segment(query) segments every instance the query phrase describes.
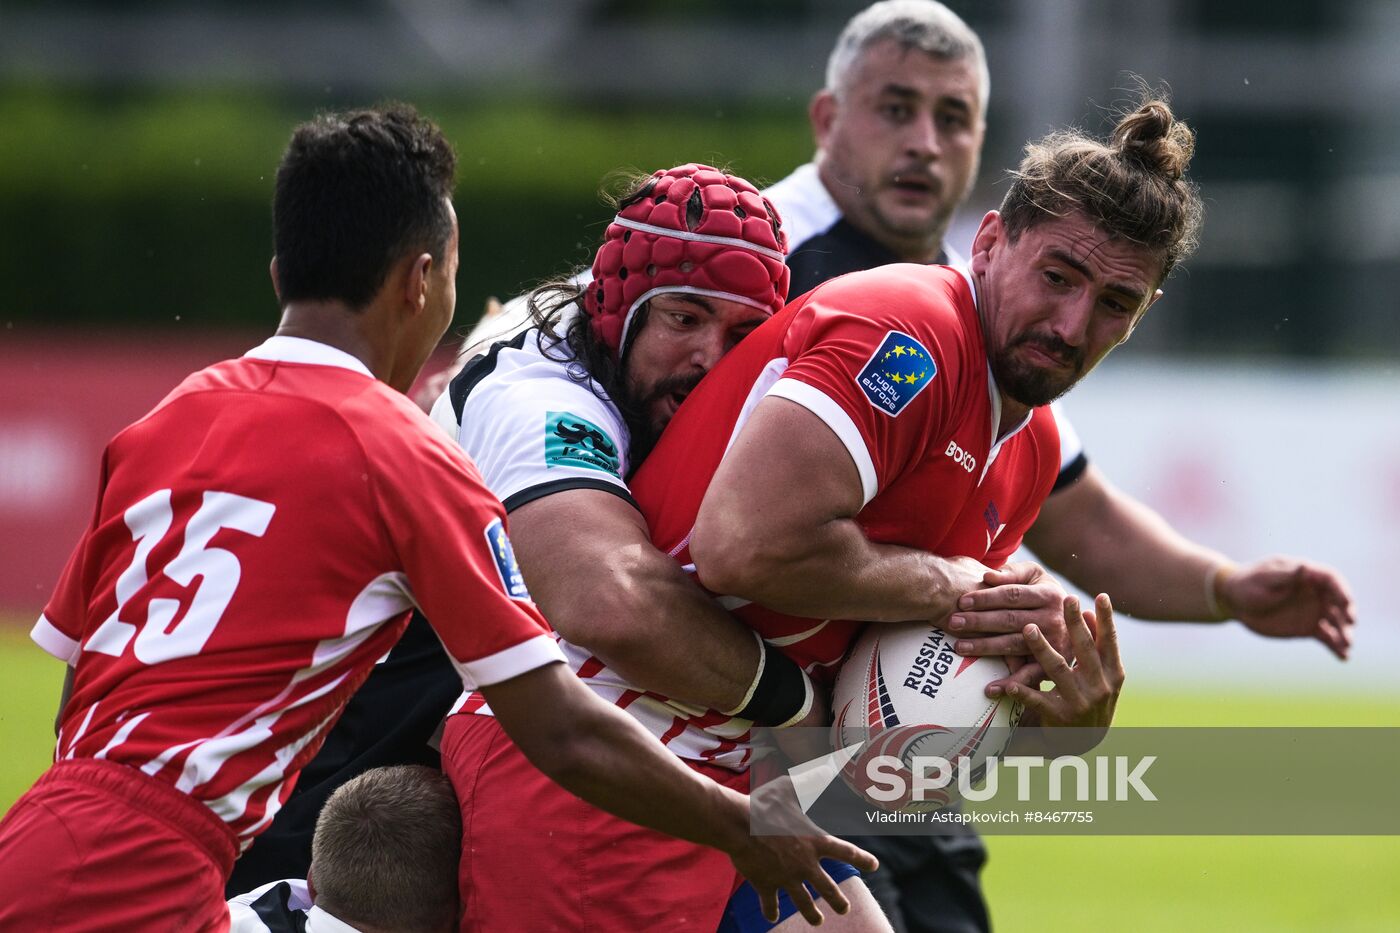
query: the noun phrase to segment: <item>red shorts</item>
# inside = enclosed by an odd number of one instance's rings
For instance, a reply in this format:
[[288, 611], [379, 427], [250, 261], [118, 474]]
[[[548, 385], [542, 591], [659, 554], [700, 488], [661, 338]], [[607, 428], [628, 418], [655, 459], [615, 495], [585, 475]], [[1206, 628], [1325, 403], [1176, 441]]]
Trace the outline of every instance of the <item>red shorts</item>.
[[[634, 825], [584, 802], [553, 782], [529, 763], [493, 717], [460, 713], [448, 718], [442, 745], [443, 765], [462, 804], [463, 840], [460, 873], [464, 931], [515, 933], [519, 931], [605, 931], [676, 930], [715, 931], [740, 877], [725, 854]], [[691, 762], [692, 768], [733, 789], [747, 793], [748, 775]]]
[[103, 760], [67, 760], [56, 763], [11, 809], [0, 824], [0, 930], [104, 931], [119, 930], [163, 931], [226, 930], [230, 919], [222, 891], [236, 855], [235, 838], [224, 822], [200, 802], [132, 768]]

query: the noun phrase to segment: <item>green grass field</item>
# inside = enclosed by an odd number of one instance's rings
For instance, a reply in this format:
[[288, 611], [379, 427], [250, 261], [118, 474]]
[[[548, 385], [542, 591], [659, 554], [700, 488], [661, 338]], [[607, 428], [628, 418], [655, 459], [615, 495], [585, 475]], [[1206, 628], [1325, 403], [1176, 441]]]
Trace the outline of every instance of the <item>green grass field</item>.
[[[991, 836], [987, 841], [992, 856], [984, 878], [997, 929], [1003, 933], [1026, 931], [1308, 931], [1400, 931], [1400, 837], [1106, 837], [1078, 838]], [[1129, 690], [1121, 704], [1117, 722], [1129, 725], [1400, 725], [1400, 701], [1355, 696], [1324, 699], [1294, 696], [1283, 703], [1259, 694], [1191, 696]], [[5, 811], [49, 762], [52, 748], [51, 724], [62, 677], [62, 667], [28, 642], [25, 626], [0, 624], [0, 670], [5, 671], [0, 696], [0, 808]], [[1318, 794], [1329, 793], [1320, 779]]]
[[[1240, 931], [1320, 933], [1400, 931], [1400, 837], [1038, 837], [988, 836], [990, 859], [983, 878], [996, 930], [1003, 932], [1108, 930], [1141, 933]], [[1214, 726], [1400, 726], [1400, 701], [1395, 696], [1291, 697], [1282, 701], [1257, 692], [1231, 696], [1132, 691], [1130, 686], [1120, 703], [1115, 724], [1139, 726], [1193, 725]], [[1318, 799], [1331, 792], [1319, 775]]]

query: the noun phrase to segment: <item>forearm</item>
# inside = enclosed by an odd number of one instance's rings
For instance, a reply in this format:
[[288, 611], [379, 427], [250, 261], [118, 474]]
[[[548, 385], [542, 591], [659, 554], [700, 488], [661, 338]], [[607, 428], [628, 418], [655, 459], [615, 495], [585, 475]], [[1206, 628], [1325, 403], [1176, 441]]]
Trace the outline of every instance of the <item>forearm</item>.
[[[546, 617], [567, 640], [590, 651], [631, 684], [704, 709], [735, 710], [743, 703], [759, 665], [759, 648], [753, 632], [718, 606], [675, 562], [651, 543], [644, 520], [626, 500], [598, 490], [570, 490], [529, 503], [512, 512], [512, 537], [530, 593]], [[588, 528], [587, 534], [559, 535], [560, 528]]]
[[[547, 776], [587, 802], [621, 818], [685, 840], [731, 852], [740, 846], [748, 831], [746, 799], [691, 770], [625, 713], [597, 697], [562, 665], [552, 664], [482, 691], [498, 720], [529, 760]], [[549, 716], [539, 715], [542, 701], [548, 703]]]
[[747, 599], [783, 613], [821, 619], [841, 618], [883, 621], [945, 618], [963, 594], [978, 587], [986, 567], [968, 558], [945, 559], [911, 548], [871, 542], [855, 519], [865, 505], [862, 480], [845, 445], [827, 425], [806, 409], [784, 398], [769, 398], [760, 403], [720, 465], [704, 497], [688, 545], [700, 582], [714, 591]]
[[757, 669], [760, 649], [752, 631], [724, 610], [686, 575], [673, 560], [646, 544], [626, 548], [610, 557], [602, 586], [594, 587], [586, 599], [547, 587], [537, 601], [544, 613], [567, 639], [588, 649], [631, 684], [701, 708], [728, 711], [741, 705]]
[[857, 523], [850, 518], [835, 518], [790, 534], [755, 523], [765, 534], [731, 545], [718, 545], [696, 533], [690, 547], [701, 582], [711, 589], [759, 603], [768, 608], [798, 616], [889, 621], [943, 618], [954, 610], [958, 597], [978, 587], [987, 567], [969, 558], [943, 558], [915, 549], [871, 542]]
[[1184, 538], [1154, 511], [1112, 487], [1092, 466], [1077, 484], [1050, 497], [1024, 541], [1045, 564], [1087, 593], [1109, 592], [1119, 610], [1148, 621], [1218, 620], [1214, 573], [1229, 563], [1221, 554]]

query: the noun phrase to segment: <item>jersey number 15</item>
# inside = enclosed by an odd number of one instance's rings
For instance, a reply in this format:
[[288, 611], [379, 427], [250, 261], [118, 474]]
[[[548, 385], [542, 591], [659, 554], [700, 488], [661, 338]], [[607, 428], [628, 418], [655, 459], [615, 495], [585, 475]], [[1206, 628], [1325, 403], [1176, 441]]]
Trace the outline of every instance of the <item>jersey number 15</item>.
[[230, 602], [241, 579], [241, 566], [236, 556], [228, 550], [207, 546], [218, 530], [226, 528], [262, 537], [276, 509], [269, 503], [227, 492], [205, 491], [201, 505], [186, 525], [183, 548], [160, 572], [180, 586], [189, 586], [198, 575], [203, 578], [192, 597], [190, 607], [178, 626], [170, 628], [180, 608], [179, 599], [151, 598], [145, 621], [138, 626], [118, 619], [125, 605], [148, 584], [147, 561], [155, 546], [169, 533], [173, 519], [170, 488], [156, 491], [126, 510], [124, 518], [136, 545], [134, 557], [115, 585], [117, 606], [85, 643], [85, 650], [120, 657], [135, 636], [133, 651], [138, 660], [149, 665], [200, 653]]

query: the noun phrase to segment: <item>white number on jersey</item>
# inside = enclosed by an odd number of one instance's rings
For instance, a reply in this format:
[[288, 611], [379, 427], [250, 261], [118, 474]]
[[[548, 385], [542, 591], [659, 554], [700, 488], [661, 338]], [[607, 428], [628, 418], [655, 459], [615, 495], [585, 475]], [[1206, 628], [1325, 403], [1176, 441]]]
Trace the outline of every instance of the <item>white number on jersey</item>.
[[230, 602], [241, 579], [241, 564], [232, 552], [207, 546], [219, 529], [228, 528], [260, 538], [265, 532], [276, 508], [270, 503], [230, 493], [206, 490], [200, 507], [187, 523], [182, 551], [161, 570], [170, 580], [187, 587], [198, 577], [204, 578], [195, 590], [188, 611], [177, 627], [169, 627], [181, 608], [178, 600], [164, 598], [150, 599], [146, 620], [139, 626], [119, 620], [123, 608], [149, 582], [146, 565], [153, 548], [168, 534], [173, 520], [170, 488], [152, 494], [129, 508], [123, 516], [137, 546], [133, 560], [116, 582], [117, 607], [86, 642], [85, 650], [120, 657], [135, 635], [134, 655], [147, 665], [200, 653]]

